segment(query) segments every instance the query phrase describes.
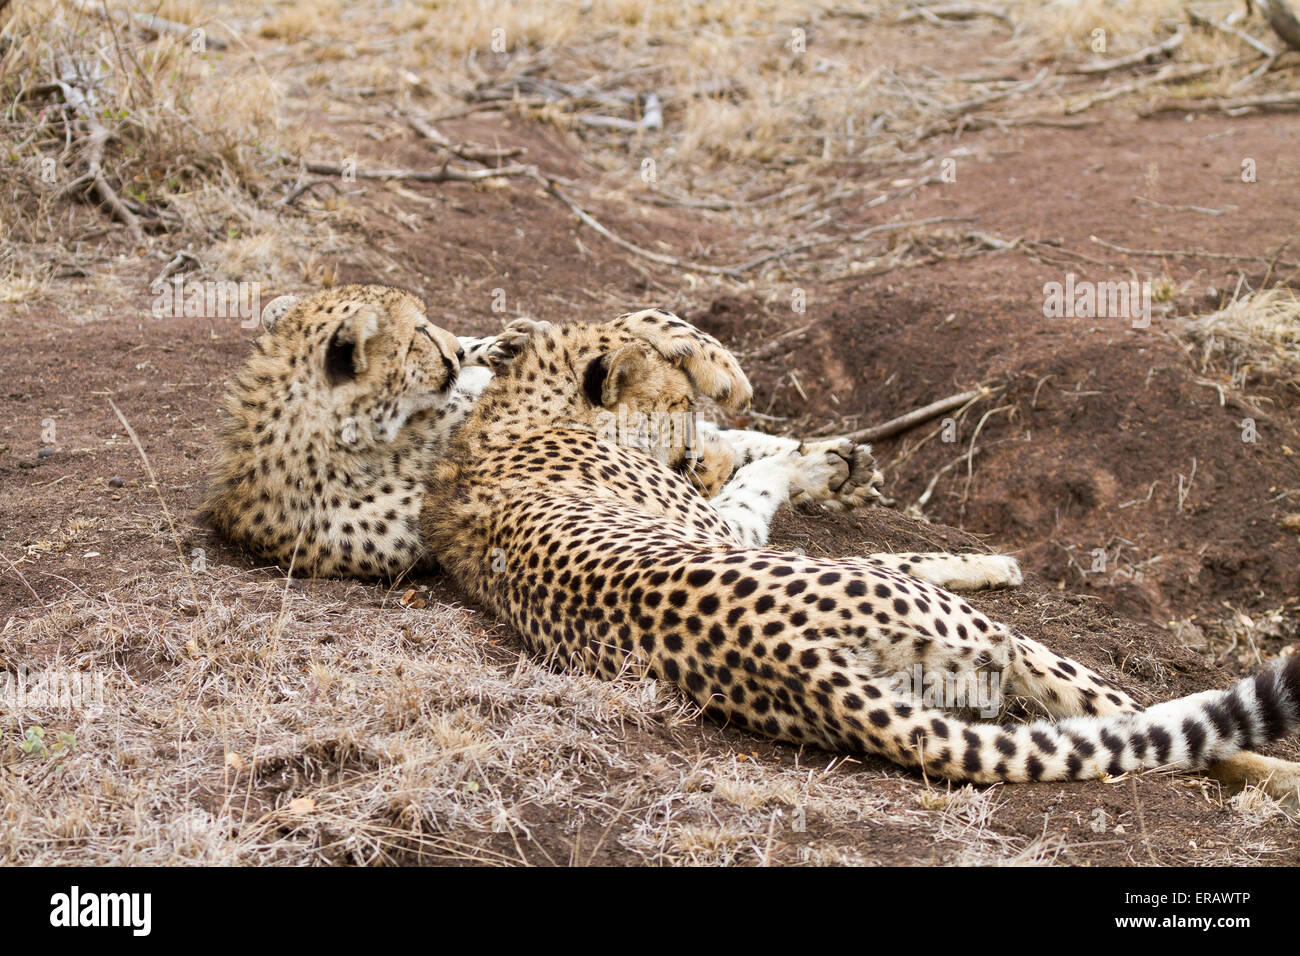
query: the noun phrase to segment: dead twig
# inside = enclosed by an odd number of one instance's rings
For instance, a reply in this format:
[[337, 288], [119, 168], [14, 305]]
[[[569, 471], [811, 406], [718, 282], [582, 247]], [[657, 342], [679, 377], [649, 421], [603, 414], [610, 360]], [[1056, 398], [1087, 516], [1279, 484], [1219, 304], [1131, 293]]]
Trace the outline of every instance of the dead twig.
[[[901, 24], [912, 22], [922, 18], [936, 25], [942, 25], [944, 21], [967, 21], [983, 17], [995, 19], [1014, 31], [1014, 24], [1010, 16], [1004, 11], [981, 4], [950, 4], [933, 4], [914, 7], [901, 13], [895, 22]], [[848, 14], [836, 11], [836, 15], [844, 16]]]
[[842, 439], [857, 443], [876, 441], [893, 436], [978, 398], [990, 394], [993, 390], [987, 387], [983, 387], [945, 398], [876, 426], [872, 426], [841, 436]]
[[644, 249], [612, 233], [580, 205], [565, 193], [553, 179], [538, 173], [534, 169], [534, 177], [548, 193], [563, 203], [588, 227], [619, 247], [640, 257], [659, 264], [711, 274], [738, 277], [743, 275], [743, 268], [711, 265], [686, 261], [672, 256]]
[[[109, 19], [115, 19], [133, 26], [148, 39], [152, 39], [163, 34], [167, 34], [187, 39], [191, 38], [200, 29], [150, 13], [110, 10], [104, 2], [97, 4], [84, 0], [70, 0], [73, 6], [80, 11]], [[204, 28], [202, 36], [204, 45], [220, 52], [228, 48], [228, 44], [225, 40], [210, 35]]]
[[1050, 74], [1050, 70], [1045, 66], [1031, 79], [1019, 84], [985, 95], [942, 107], [942, 112], [950, 115], [966, 113], [973, 109], [984, 106], [1031, 91], [1043, 83]]
[[1227, 23], [1219, 23], [1212, 18], [1198, 13], [1190, 8], [1184, 8], [1189, 21], [1194, 25], [1211, 28], [1235, 37], [1267, 57], [1274, 58], [1278, 54], [1273, 49], [1231, 24]]
[[152, 282], [151, 287], [163, 282], [184, 269], [186, 262], [190, 262], [197, 268], [202, 268], [201, 261], [192, 252], [181, 250], [166, 264]]
[[497, 162], [516, 157], [527, 152], [526, 147], [489, 147], [471, 143], [454, 143], [430, 123], [407, 113], [404, 118], [415, 132], [439, 147], [466, 161], [482, 163]]
[[1145, 48], [1127, 56], [1080, 65], [1067, 70], [1067, 72], [1079, 75], [1097, 75], [1144, 64], [1169, 55], [1183, 44], [1187, 36], [1186, 27], [1180, 27], [1175, 33], [1161, 43]]
[[847, 242], [859, 242], [876, 234], [919, 226], [962, 221], [972, 221], [975, 217], [969, 216], [942, 216], [916, 220], [910, 220], [876, 225], [849, 236], [825, 236], [801, 241], [747, 261], [731, 268], [737, 273], [743, 273], [771, 261], [784, 258], [794, 254], [825, 245]]
[[1215, 216], [1222, 216], [1227, 214], [1227, 210], [1217, 209], [1192, 205], [1173, 205], [1148, 199], [1144, 197], [1134, 197], [1133, 201], [1141, 205], [1173, 212], [1193, 212]]
[[1090, 241], [1113, 251], [1132, 256], [1156, 258], [1201, 258], [1225, 261], [1240, 262], [1276, 263], [1288, 268], [1300, 268], [1300, 263], [1278, 260], [1274, 257], [1251, 255], [1237, 255], [1199, 250], [1167, 250], [1155, 249], [1143, 250], [1126, 247], [1111, 243], [1094, 235], [1089, 235]]
[[816, 323], [809, 323], [782, 333], [751, 352], [741, 353], [746, 362], [758, 361], [786, 351], [791, 340], [803, 337]]
[[579, 114], [574, 117], [576, 121], [589, 127], [611, 129], [633, 133], [640, 133], [662, 129], [664, 124], [662, 101], [656, 93], [648, 93], [642, 106], [642, 116], [636, 120], [593, 114]]
[[93, 89], [85, 85], [80, 73], [70, 58], [61, 57], [58, 64], [59, 76], [57, 82], [67, 105], [71, 108], [87, 131], [87, 138], [82, 147], [87, 169], [85, 174], [65, 188], [69, 191], [88, 183], [96, 196], [107, 206], [114, 217], [126, 225], [137, 245], [146, 245], [147, 241], [138, 218], [123, 202], [105, 178], [103, 167], [105, 148], [113, 134], [99, 120], [99, 109]]
[[841, 236], [823, 237], [799, 242], [734, 265], [722, 266], [689, 261], [642, 248], [611, 232], [565, 192], [555, 180], [534, 170], [533, 177], [553, 196], [565, 204], [588, 227], [624, 250], [656, 263], [682, 269], [737, 278], [767, 263], [812, 248], [833, 243], [858, 242], [877, 233], [936, 223], [967, 220], [973, 217], [933, 217], [928, 219], [882, 224], [865, 229], [848, 237]]
[[731, 200], [720, 198], [695, 198], [687, 196], [681, 196], [660, 188], [640, 196], [645, 201], [655, 205], [722, 211], [727, 211], [744, 208], [756, 208], [776, 203], [780, 201], [806, 192], [813, 187], [807, 183], [799, 183], [790, 187], [753, 200]]
[[369, 168], [316, 161], [301, 160], [285, 155], [281, 160], [287, 165], [298, 165], [307, 172], [317, 175], [338, 176], [351, 175], [358, 179], [375, 180], [405, 180], [434, 183], [451, 182], [478, 182], [499, 177], [533, 176], [536, 172], [536, 167], [518, 164], [504, 167], [469, 170], [454, 168], [445, 162], [436, 170], [416, 170], [397, 168]]
[[963, 521], [969, 496], [969, 492], [973, 477], [973, 460], [977, 440], [984, 426], [990, 417], [1001, 412], [1013, 410], [1016, 406], [1012, 403], [987, 410], [979, 421], [972, 435], [971, 441], [966, 459], [966, 476], [961, 499], [959, 513]]
[[291, 207], [305, 194], [312, 193], [319, 187], [330, 187], [337, 195], [340, 191], [336, 182], [331, 179], [319, 179], [313, 180], [299, 179], [286, 193], [282, 198], [276, 201], [275, 205], [281, 207]]
[[1228, 63], [1198, 64], [1166, 64], [1156, 73], [1091, 95], [1080, 101], [1066, 106], [1064, 111], [1068, 116], [1083, 112], [1100, 103], [1109, 101], [1151, 86], [1167, 82], [1176, 82], [1193, 78], [1234, 65], [1241, 60], [1235, 60]]
[[928, 503], [932, 496], [940, 479], [946, 474], [972, 457], [1000, 444], [1023, 440], [1020, 436], [1009, 436], [989, 443], [983, 446], [972, 446], [969, 451], [957, 457], [939, 469], [932, 477], [926, 488], [914, 504], [907, 509], [908, 514], [918, 517], [924, 517], [922, 510]]
[[1145, 118], [1169, 112], [1207, 112], [1218, 111], [1230, 114], [1259, 109], [1283, 109], [1300, 107], [1300, 91], [1290, 91], [1245, 97], [1229, 98], [1171, 98], [1160, 101], [1138, 112], [1139, 116]]

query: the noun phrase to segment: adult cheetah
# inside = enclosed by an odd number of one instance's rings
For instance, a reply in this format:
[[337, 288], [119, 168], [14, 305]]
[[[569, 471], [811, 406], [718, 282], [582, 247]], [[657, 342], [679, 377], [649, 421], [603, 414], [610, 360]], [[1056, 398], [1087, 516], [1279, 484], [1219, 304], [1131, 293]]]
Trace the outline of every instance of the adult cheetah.
[[[1110, 681], [970, 607], [963, 599], [909, 572], [942, 577], [944, 557], [814, 558], [749, 546], [667, 461], [601, 438], [594, 422], [621, 404], [669, 415], [690, 407], [698, 393], [734, 406], [746, 399], [736, 367], [698, 348], [673, 324], [657, 318], [632, 329], [615, 325], [540, 329], [487, 388], [432, 470], [420, 520], [428, 544], [469, 594], [515, 628], [532, 652], [605, 678], [625, 672], [655, 676], [677, 685], [712, 718], [777, 738], [842, 751], [871, 753], [949, 780], [982, 782], [1080, 780], [1150, 768], [1202, 768], [1221, 760], [1227, 778], [1268, 783], [1275, 794], [1300, 786], [1297, 766], [1240, 752], [1300, 730], [1300, 656], [1236, 684], [1143, 709]], [[912, 675], [969, 681], [985, 675], [1010, 693], [1036, 699], [1054, 719], [1007, 725], [976, 722], [929, 698]], [[818, 496], [831, 470], [820, 456], [796, 460], [768, 467], [772, 499], [793, 487]]]
[[[269, 303], [262, 317], [267, 330], [230, 386], [225, 401], [226, 422], [218, 461], [201, 516], [226, 536], [258, 556], [303, 576], [397, 577], [431, 559], [417, 527], [425, 477], [444, 452], [493, 372], [541, 324], [519, 319], [499, 336], [459, 339], [429, 323], [423, 301], [406, 291], [382, 286], [344, 286], [303, 298], [284, 296]], [[805, 443], [745, 430], [722, 430], [701, 422], [690, 437], [689, 477], [749, 543], [765, 542], [770, 511], [747, 490], [750, 463], [820, 448], [836, 459], [836, 472], [822, 503], [852, 508], [876, 495], [877, 472], [868, 446], [839, 442]], [[683, 334], [718, 362], [733, 361], [718, 342], [682, 323]], [[645, 310], [615, 320], [628, 329], [673, 318], [660, 310]], [[750, 386], [736, 367], [736, 397], [748, 398]], [[652, 450], [662, 437], [648, 431], [638, 437]]]

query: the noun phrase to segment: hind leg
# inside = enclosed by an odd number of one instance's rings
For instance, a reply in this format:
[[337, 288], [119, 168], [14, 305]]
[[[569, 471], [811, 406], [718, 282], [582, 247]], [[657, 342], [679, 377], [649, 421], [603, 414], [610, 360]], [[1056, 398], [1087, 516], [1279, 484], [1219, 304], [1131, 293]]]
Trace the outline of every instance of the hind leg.
[[1008, 679], [1010, 691], [1038, 702], [1055, 718], [1089, 715], [1100, 716], [1143, 710], [1132, 698], [1113, 683], [1080, 663], [1076, 662], [1009, 628], [1011, 652]]
[[1293, 810], [1300, 809], [1300, 763], [1288, 761], [1244, 751], [1229, 759], [1212, 765], [1205, 770], [1205, 774], [1235, 790], [1240, 790], [1249, 785], [1256, 786]]
[[988, 588], [1020, 585], [1024, 579], [1017, 559], [1003, 555], [979, 554], [952, 554], [940, 552], [923, 553], [875, 553], [867, 555], [863, 559], [875, 566], [901, 571], [935, 586], [951, 590], [978, 590]]

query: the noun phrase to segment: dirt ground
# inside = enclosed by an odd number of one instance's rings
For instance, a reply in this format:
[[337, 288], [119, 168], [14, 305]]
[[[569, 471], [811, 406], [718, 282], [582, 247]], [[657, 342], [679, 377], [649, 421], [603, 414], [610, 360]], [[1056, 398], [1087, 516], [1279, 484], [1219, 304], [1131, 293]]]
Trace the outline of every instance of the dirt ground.
[[[1152, 773], [1083, 784], [955, 788], [905, 773], [887, 763], [792, 748], [701, 723], [667, 690], [554, 674], [522, 658], [518, 638], [464, 603], [452, 584], [436, 576], [389, 585], [286, 579], [228, 547], [195, 519], [215, 446], [223, 384], [247, 354], [254, 334], [229, 317], [155, 317], [150, 282], [177, 250], [160, 234], [141, 249], [96, 208], [67, 209], [66, 261], [35, 294], [0, 304], [0, 669], [55, 667], [111, 675], [108, 714], [5, 719], [0, 747], [1, 861], [887, 864], [1300, 864], [1295, 812], [1254, 791], [1235, 795], [1203, 777]], [[774, 544], [832, 555], [892, 549], [985, 549], [1017, 554], [1028, 573], [1025, 588], [974, 596], [972, 603], [1121, 682], [1145, 703], [1227, 684], [1300, 643], [1300, 535], [1286, 517], [1300, 510], [1300, 372], [1204, 363], [1182, 320], [1216, 310], [1242, 289], [1297, 287], [1300, 132], [1292, 114], [1139, 116], [1123, 101], [1089, 109], [1084, 126], [991, 124], [945, 133], [933, 158], [954, 158], [955, 179], [921, 184], [901, 166], [826, 162], [800, 195], [765, 208], [718, 210], [660, 202], [634, 174], [642, 149], [593, 144], [590, 133], [522, 111], [479, 112], [438, 122], [451, 141], [514, 145], [612, 232], [638, 247], [702, 263], [738, 263], [832, 225], [841, 232], [944, 216], [945, 222], [877, 248], [846, 241], [840, 259], [788, 256], [736, 279], [660, 264], [600, 237], [531, 178], [493, 179], [484, 184], [357, 181], [321, 201], [322, 240], [308, 271], [323, 281], [400, 283], [424, 295], [433, 320], [463, 334], [488, 333], [514, 314], [581, 322], [656, 303], [674, 309], [736, 350], [756, 386], [753, 413], [730, 424], [804, 435], [844, 434], [981, 385], [990, 392], [964, 408], [875, 444], [891, 506], [846, 516], [804, 509], [779, 518]], [[428, 168], [431, 150], [377, 95], [328, 106], [306, 93], [280, 104], [285, 124], [327, 130], [315, 156], [356, 155], [360, 166]], [[1152, 280], [1158, 291], [1147, 328], [1118, 317], [1045, 317], [1045, 286], [1071, 272], [1090, 281]], [[973, 49], [917, 24], [893, 28], [883, 56], [893, 70], [991, 70]], [[41, 762], [19, 748], [27, 725], [76, 733], [72, 752]], [[288, 62], [296, 48], [262, 35], [252, 45], [268, 63]], [[277, 271], [261, 299], [312, 285]], [[98, 259], [81, 265], [76, 237], [97, 232]], [[710, 179], [701, 196], [745, 175], [739, 163]], [[665, 178], [660, 195], [682, 196], [701, 184]], [[226, 276], [254, 279], [266, 249]], [[1024, 80], [1041, 67], [1029, 57], [1004, 68]], [[1269, 752], [1300, 760], [1294, 740]]]

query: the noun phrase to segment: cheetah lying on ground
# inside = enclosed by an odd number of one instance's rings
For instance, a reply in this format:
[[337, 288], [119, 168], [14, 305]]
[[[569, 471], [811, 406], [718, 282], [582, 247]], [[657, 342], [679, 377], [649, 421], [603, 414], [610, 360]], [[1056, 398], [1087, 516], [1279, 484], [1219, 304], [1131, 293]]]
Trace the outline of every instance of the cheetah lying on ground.
[[[781, 739], [841, 751], [874, 753], [941, 778], [976, 782], [1078, 780], [1150, 768], [1202, 768], [1216, 762], [1227, 779], [1267, 784], [1276, 795], [1300, 786], [1298, 766], [1241, 752], [1300, 730], [1300, 656], [1225, 690], [1209, 691], [1143, 709], [1109, 681], [970, 607], [961, 598], [917, 576], [942, 577], [945, 556], [874, 555], [863, 558], [813, 558], [750, 547], [674, 468], [685, 450], [674, 448], [664, 461], [598, 437], [598, 419], [622, 404], [663, 416], [689, 409], [698, 393], [735, 407], [749, 397], [743, 374], [730, 356], [702, 348], [682, 322], [655, 314], [632, 324], [541, 328], [486, 389], [433, 468], [420, 519], [427, 544], [470, 595], [517, 629], [532, 652], [607, 679], [626, 671], [675, 683], [712, 718]], [[1001, 689], [1036, 700], [1058, 721], [1003, 725], [967, 721], [909, 677], [923, 674], [962, 684], [987, 676]], [[823, 495], [831, 470], [824, 454], [767, 462], [768, 497], [778, 499], [791, 489]]]
[[[490, 379], [492, 368], [539, 326], [525, 319], [500, 336], [458, 339], [428, 322], [422, 300], [404, 291], [378, 286], [351, 286], [328, 290], [302, 300], [281, 296], [263, 312], [267, 333], [255, 343], [254, 353], [232, 382], [225, 404], [227, 419], [220, 457], [203, 510], [205, 520], [256, 555], [306, 576], [398, 577], [428, 558], [417, 528], [424, 479]], [[747, 484], [751, 462], [818, 450], [834, 457], [835, 473], [819, 501], [851, 508], [877, 495], [878, 474], [868, 446], [834, 441], [804, 444], [797, 440], [701, 424], [693, 437], [696, 454], [688, 468], [694, 482], [750, 544], [765, 542], [768, 518], [753, 510]], [[666, 315], [653, 310], [616, 320], [632, 327], [645, 315]]]

